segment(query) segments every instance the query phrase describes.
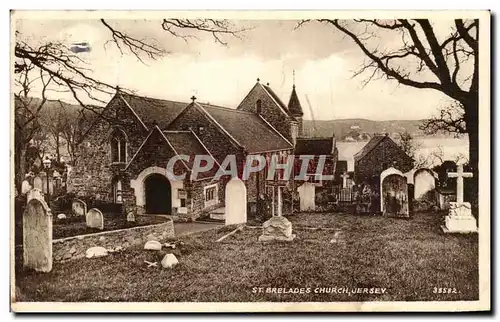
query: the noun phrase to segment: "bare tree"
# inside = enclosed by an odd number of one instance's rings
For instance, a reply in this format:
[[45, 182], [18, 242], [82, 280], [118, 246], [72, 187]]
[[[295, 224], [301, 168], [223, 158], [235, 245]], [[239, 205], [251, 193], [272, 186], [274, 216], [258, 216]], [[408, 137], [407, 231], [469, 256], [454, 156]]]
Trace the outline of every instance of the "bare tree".
[[400, 148], [409, 156], [415, 159], [416, 153], [421, 144], [415, 140], [413, 136], [407, 131], [398, 134], [399, 136], [397, 140], [399, 142], [397, 142]]
[[76, 111], [60, 101], [59, 102], [61, 110], [61, 136], [66, 144], [66, 148], [72, 163], [74, 163], [76, 158], [76, 152], [78, 147], [83, 141], [85, 134], [88, 130], [96, 118], [95, 114], [82, 110]]
[[[15, 96], [15, 146], [16, 186], [20, 189], [23, 176], [26, 171], [25, 157], [27, 148], [34, 135], [40, 128], [39, 115], [47, 100], [46, 95], [47, 91], [53, 91], [70, 93], [75, 101], [84, 109], [99, 117], [103, 117], [102, 108], [107, 102], [101, 98], [103, 94], [111, 95], [116, 91], [115, 86], [92, 77], [91, 66], [65, 44], [61, 42], [49, 42], [38, 45], [34, 45], [23, 39], [23, 35], [16, 31], [16, 39], [14, 51], [15, 60], [14, 65], [16, 91]], [[244, 29], [236, 29], [232, 23], [226, 20], [200, 19], [164, 19], [159, 21], [159, 25], [168, 35], [185, 39], [196, 38], [196, 32], [202, 32], [211, 34], [216, 42], [225, 45], [224, 35], [237, 37]], [[143, 63], [145, 58], [156, 59], [166, 54], [166, 50], [150, 39], [141, 39], [130, 35], [119, 29], [116, 23], [101, 19], [102, 26], [110, 32], [111, 39], [107, 43], [113, 44], [123, 53], [132, 54]], [[38, 88], [41, 92], [42, 100], [37, 100], [30, 96], [32, 88]], [[80, 140], [73, 140], [73, 136], [66, 133], [72, 144]], [[89, 98], [92, 104], [85, 103]]]
[[[333, 27], [352, 40], [367, 58], [355, 75], [368, 73], [367, 82], [377, 78], [384, 78], [396, 81], [400, 84], [421, 89], [433, 89], [441, 92], [459, 103], [454, 107], [459, 108], [458, 120], [454, 115], [451, 119], [447, 108], [431, 122], [427, 123], [429, 131], [442, 129], [455, 131], [459, 133], [466, 132], [469, 137], [469, 144], [470, 162], [473, 168], [477, 170], [478, 154], [478, 103], [479, 57], [478, 49], [479, 33], [479, 19], [467, 21], [455, 18], [453, 27], [444, 39], [439, 40], [433, 23], [426, 19], [409, 20], [405, 19], [384, 20], [370, 19], [341, 20], [320, 19], [319, 21]], [[383, 37], [399, 40], [396, 45], [382, 48], [379, 39]], [[299, 26], [303, 24], [308, 21], [302, 21]]]

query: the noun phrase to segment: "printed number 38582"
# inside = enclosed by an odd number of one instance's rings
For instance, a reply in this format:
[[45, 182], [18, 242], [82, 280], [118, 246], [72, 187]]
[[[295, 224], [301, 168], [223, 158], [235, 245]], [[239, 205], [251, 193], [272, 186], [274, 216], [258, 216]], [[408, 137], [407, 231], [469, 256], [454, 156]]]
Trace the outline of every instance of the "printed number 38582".
[[458, 293], [456, 288], [440, 288], [434, 287], [433, 292], [433, 293], [442, 294], [447, 294]]

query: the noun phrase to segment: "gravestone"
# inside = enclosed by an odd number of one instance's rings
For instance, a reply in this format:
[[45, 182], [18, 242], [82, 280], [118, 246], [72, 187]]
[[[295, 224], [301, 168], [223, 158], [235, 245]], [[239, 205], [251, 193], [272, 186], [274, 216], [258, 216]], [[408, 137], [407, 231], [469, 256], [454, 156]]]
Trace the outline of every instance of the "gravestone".
[[136, 221], [135, 216], [135, 215], [134, 211], [131, 211], [127, 213], [127, 221], [130, 222], [134, 222]]
[[[46, 172], [41, 172], [39, 175], [41, 176], [42, 184], [42, 191], [45, 193], [47, 193], [47, 176]], [[52, 194], [54, 193], [53, 181], [51, 178], [50, 174], [49, 173], [48, 182], [49, 180], [48, 185], [49, 193]]]
[[291, 241], [295, 239], [295, 234], [292, 234], [292, 225], [290, 221], [286, 217], [282, 216], [274, 216], [264, 223], [263, 226], [262, 235], [259, 236], [259, 241], [271, 241], [275, 240], [282, 241]]
[[420, 200], [435, 201], [435, 194], [436, 180], [434, 174], [431, 170], [427, 169], [420, 169], [414, 172], [414, 200]]
[[88, 227], [101, 229], [101, 231], [104, 227], [103, 215], [101, 211], [100, 210], [96, 208], [91, 208], [86, 215], [86, 223]]
[[463, 194], [464, 190], [464, 178], [469, 178], [474, 177], [472, 173], [463, 171], [463, 165], [459, 164], [457, 167], [457, 172], [449, 172], [447, 177], [453, 178], [457, 178], [457, 193], [456, 202], [450, 202], [449, 214], [445, 218], [445, 224], [441, 229], [446, 233], [464, 233], [477, 232], [477, 221], [472, 215], [471, 210], [471, 206], [469, 202], [464, 202], [464, 198]]
[[27, 195], [27, 202], [28, 202], [32, 199], [39, 199], [43, 200], [44, 198], [43, 194], [41, 190], [37, 188], [34, 188], [30, 190]]
[[348, 180], [350, 177], [350, 175], [346, 172], [344, 172], [341, 176], [343, 180], [342, 184], [342, 188], [347, 188], [348, 186]]
[[300, 207], [300, 211], [306, 211], [310, 210], [314, 211], [315, 209], [315, 191], [316, 187], [313, 183], [307, 182], [306, 182], [297, 188], [299, 195]]
[[238, 178], [232, 178], [227, 184], [225, 190], [225, 225], [238, 224], [247, 222], [247, 192], [246, 187], [243, 181]]
[[35, 176], [33, 180], [33, 188], [39, 189], [39, 190], [43, 191], [43, 181], [39, 176]]
[[381, 202], [381, 210], [384, 215], [399, 217], [409, 217], [408, 187], [407, 178], [398, 170], [394, 168], [389, 168], [381, 173], [381, 190], [380, 198]]
[[23, 214], [23, 265], [28, 268], [43, 272], [50, 272], [52, 268], [52, 216], [51, 211], [43, 199], [38, 198], [34, 198], [29, 201]]
[[[277, 181], [271, 181], [267, 183], [272, 187], [273, 209], [272, 214], [273, 216], [263, 224], [262, 234], [259, 237], [258, 241], [270, 241], [274, 240], [283, 241], [291, 241], [295, 239], [295, 234], [292, 234], [292, 224], [286, 217], [282, 216], [282, 189], [286, 186], [287, 182]], [[276, 204], [277, 211], [274, 210]]]
[[78, 216], [83, 216], [87, 214], [87, 206], [85, 202], [79, 199], [73, 199], [72, 204], [72, 213]]
[[22, 194], [26, 194], [33, 188], [29, 182], [28, 180], [24, 180], [22, 183], [21, 192]]

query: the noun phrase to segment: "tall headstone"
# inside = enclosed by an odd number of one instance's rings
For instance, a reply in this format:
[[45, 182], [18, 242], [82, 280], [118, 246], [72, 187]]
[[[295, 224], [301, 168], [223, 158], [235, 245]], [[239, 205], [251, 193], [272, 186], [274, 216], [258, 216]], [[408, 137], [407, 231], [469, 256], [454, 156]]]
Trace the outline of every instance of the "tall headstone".
[[227, 184], [225, 190], [225, 225], [238, 224], [247, 222], [247, 192], [246, 187], [243, 181], [238, 178], [232, 178]]
[[457, 172], [449, 172], [447, 177], [453, 178], [457, 178], [457, 193], [456, 202], [450, 202], [449, 214], [445, 218], [445, 225], [441, 227], [445, 233], [462, 233], [477, 232], [477, 221], [472, 215], [471, 210], [471, 206], [469, 202], [464, 202], [464, 198], [463, 194], [464, 190], [464, 178], [469, 178], [473, 177], [473, 173], [463, 171], [463, 165], [460, 163], [457, 167]]
[[28, 180], [24, 180], [22, 183], [21, 189], [21, 193], [23, 194], [27, 194], [33, 187], [31, 185]]
[[398, 170], [391, 167], [381, 173], [380, 180], [381, 187], [380, 191], [381, 205], [380, 205], [382, 213], [386, 215], [398, 217], [409, 217], [408, 186], [406, 177]]
[[52, 195], [54, 192], [53, 181], [55, 180], [52, 180], [50, 172], [48, 178], [46, 172], [41, 172], [40, 174], [42, 182], [42, 191], [45, 193], [47, 193], [47, 179], [48, 181], [48, 185], [49, 193]]
[[417, 200], [423, 199], [431, 201], [431, 200], [435, 200], [435, 196], [430, 194], [435, 191], [436, 184], [436, 180], [434, 175], [432, 171], [428, 169], [420, 169], [414, 172], [414, 199]]
[[309, 210], [314, 211], [315, 209], [315, 191], [316, 187], [313, 183], [307, 182], [306, 182], [297, 188], [299, 195], [300, 207], [300, 211], [307, 211]]
[[23, 214], [23, 266], [42, 272], [50, 272], [52, 268], [52, 216], [51, 211], [43, 199], [37, 198], [30, 199]]
[[72, 212], [77, 216], [83, 216], [87, 214], [87, 206], [85, 202], [79, 199], [73, 199], [72, 204]]
[[101, 229], [101, 231], [104, 227], [104, 220], [102, 212], [99, 209], [95, 208], [91, 208], [86, 215], [86, 223], [88, 227]]
[[38, 190], [42, 191], [44, 190], [43, 185], [43, 180], [39, 176], [35, 176], [33, 180], [33, 188], [40, 189]]
[[41, 190], [37, 188], [34, 188], [30, 190], [27, 195], [27, 202], [28, 204], [31, 199], [44, 199], [44, 196]]

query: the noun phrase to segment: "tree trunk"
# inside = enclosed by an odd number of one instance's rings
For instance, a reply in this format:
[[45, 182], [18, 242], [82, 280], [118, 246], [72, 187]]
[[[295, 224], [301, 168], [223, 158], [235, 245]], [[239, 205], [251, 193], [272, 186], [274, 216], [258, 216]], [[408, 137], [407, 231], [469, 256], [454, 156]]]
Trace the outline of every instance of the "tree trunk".
[[478, 112], [478, 98], [477, 93], [475, 94], [471, 93], [469, 99], [463, 103], [465, 112], [466, 128], [468, 134], [469, 144], [469, 164], [473, 173], [473, 178], [466, 180], [468, 181], [468, 186], [466, 182], [465, 197], [467, 201], [471, 202], [472, 208], [472, 212], [477, 215], [479, 210], [478, 194], [479, 184], [479, 168], [478, 164], [479, 158], [479, 135]]
[[22, 189], [22, 183], [24, 180], [26, 172], [26, 147], [23, 143], [19, 143], [17, 144], [16, 144], [14, 161], [15, 163], [15, 184], [16, 188], [18, 191], [18, 195], [21, 195]]
[[476, 95], [470, 95], [474, 97], [464, 102], [463, 103], [465, 112], [466, 128], [468, 136], [469, 142], [469, 165], [476, 171], [478, 167], [479, 149], [478, 151], [479, 139], [478, 114], [478, 100]]
[[60, 138], [58, 133], [55, 137], [56, 153], [56, 159], [59, 164], [60, 161]]

